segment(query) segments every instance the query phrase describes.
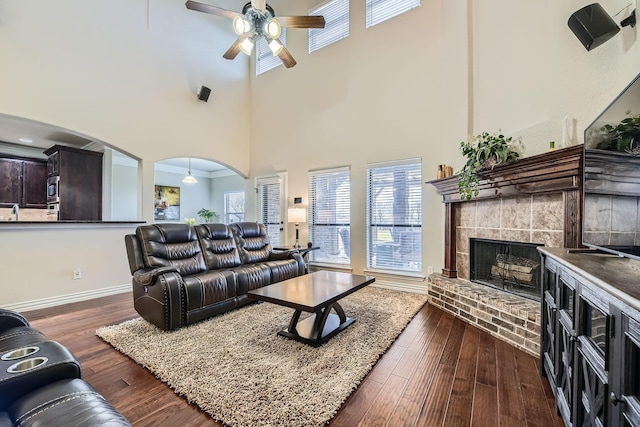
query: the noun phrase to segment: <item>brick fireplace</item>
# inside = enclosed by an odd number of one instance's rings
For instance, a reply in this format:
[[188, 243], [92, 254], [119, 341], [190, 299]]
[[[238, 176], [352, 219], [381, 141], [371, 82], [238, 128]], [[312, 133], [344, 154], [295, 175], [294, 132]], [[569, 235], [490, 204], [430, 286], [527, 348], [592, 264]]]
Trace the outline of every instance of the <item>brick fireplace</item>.
[[493, 170], [480, 175], [480, 194], [469, 201], [461, 200], [458, 192], [456, 176], [430, 182], [442, 196], [445, 207], [445, 258], [443, 272], [429, 275], [429, 302], [534, 355], [539, 355], [540, 327], [540, 302], [470, 281], [470, 239], [474, 238], [542, 244], [548, 247], [581, 247], [581, 194], [582, 172], [581, 165], [582, 145], [521, 159], [514, 163], [496, 166]]

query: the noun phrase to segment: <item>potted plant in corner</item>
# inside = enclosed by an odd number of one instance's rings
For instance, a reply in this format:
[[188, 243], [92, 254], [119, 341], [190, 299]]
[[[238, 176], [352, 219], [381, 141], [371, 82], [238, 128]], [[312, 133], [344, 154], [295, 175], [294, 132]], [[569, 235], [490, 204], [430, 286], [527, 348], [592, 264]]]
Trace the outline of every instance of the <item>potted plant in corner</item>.
[[203, 218], [205, 224], [210, 222], [212, 218], [218, 219], [218, 214], [215, 212], [205, 208], [201, 208], [197, 213], [199, 217]]
[[458, 188], [460, 195], [463, 200], [468, 200], [480, 193], [478, 188], [479, 182], [477, 174], [483, 170], [492, 169], [496, 165], [503, 163], [508, 163], [516, 160], [520, 157], [519, 147], [517, 147], [512, 137], [506, 137], [502, 134], [497, 132], [492, 134], [483, 131], [481, 134], [470, 137], [469, 141], [460, 143], [461, 150], [467, 161], [458, 175]]

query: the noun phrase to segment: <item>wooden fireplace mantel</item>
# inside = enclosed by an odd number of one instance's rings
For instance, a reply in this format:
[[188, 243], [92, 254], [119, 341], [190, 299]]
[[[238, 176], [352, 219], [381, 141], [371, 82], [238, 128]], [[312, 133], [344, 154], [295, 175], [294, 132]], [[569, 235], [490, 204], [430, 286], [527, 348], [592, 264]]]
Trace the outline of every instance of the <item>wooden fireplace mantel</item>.
[[[514, 162], [497, 166], [490, 170], [479, 173], [479, 194], [470, 201], [503, 198], [504, 197], [548, 193], [563, 193], [565, 213], [564, 224], [564, 247], [574, 248], [581, 246], [582, 202], [582, 165], [583, 145], [578, 145], [520, 159]], [[455, 214], [460, 204], [468, 200], [462, 200], [458, 191], [458, 177], [454, 176], [426, 182], [435, 187], [445, 203], [445, 258], [442, 273], [445, 277], [457, 277], [456, 264], [456, 233]]]

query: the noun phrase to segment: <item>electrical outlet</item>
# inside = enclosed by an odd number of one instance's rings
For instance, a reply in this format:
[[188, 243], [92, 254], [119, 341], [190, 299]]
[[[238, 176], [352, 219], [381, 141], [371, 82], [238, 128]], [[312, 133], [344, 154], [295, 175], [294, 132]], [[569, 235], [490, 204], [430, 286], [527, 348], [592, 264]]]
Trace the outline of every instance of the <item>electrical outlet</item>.
[[433, 274], [434, 270], [433, 271], [433, 266], [428, 266], [427, 269], [427, 273], [429, 274]]
[[73, 272], [73, 278], [74, 280], [81, 279], [82, 277], [82, 272], [80, 268], [75, 268]]

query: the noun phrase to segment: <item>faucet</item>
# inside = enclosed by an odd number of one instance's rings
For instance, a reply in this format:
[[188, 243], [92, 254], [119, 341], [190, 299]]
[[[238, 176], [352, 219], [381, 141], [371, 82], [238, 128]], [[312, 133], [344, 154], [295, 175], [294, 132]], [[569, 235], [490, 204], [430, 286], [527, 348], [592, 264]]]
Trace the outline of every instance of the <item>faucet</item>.
[[15, 220], [17, 221], [21, 220], [19, 218], [20, 214], [20, 212], [19, 214], [20, 209], [18, 204], [14, 204], [12, 207], [12, 209], [11, 213], [14, 214], [15, 214]]

